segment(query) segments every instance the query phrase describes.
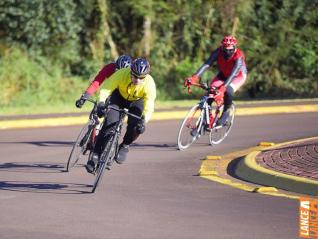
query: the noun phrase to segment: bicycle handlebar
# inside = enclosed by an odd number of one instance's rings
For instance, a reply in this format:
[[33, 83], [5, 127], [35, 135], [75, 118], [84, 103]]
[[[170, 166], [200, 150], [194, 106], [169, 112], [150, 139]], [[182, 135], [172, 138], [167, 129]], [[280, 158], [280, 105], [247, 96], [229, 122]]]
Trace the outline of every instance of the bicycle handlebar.
[[88, 99], [86, 100], [94, 104], [95, 106], [97, 103], [97, 101], [92, 99]]
[[131, 113], [129, 113], [127, 108], [122, 109], [118, 109], [114, 107], [109, 105], [107, 108], [109, 109], [113, 109], [113, 110], [117, 111], [126, 115], [128, 115], [140, 120], [143, 118], [139, 116]]
[[[116, 111], [117, 111], [126, 115], [128, 115], [140, 120], [143, 118], [139, 116], [128, 112], [128, 109], [124, 108], [125, 109], [118, 109], [110, 105], [109, 104], [106, 108], [115, 110]], [[88, 99], [86, 100], [92, 103], [96, 106], [97, 105], [97, 101], [92, 99]]]
[[212, 88], [208, 86], [206, 85], [208, 84], [196, 83], [192, 83], [191, 85], [187, 86], [188, 88], [188, 93], [190, 94], [192, 93], [191, 88], [191, 86], [196, 86], [209, 92], [213, 89]]

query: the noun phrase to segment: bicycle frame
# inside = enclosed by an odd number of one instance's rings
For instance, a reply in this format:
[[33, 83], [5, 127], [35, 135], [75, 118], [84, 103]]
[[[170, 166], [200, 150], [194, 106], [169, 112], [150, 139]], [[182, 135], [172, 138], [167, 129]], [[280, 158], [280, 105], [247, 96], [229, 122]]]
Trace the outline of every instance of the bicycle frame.
[[[81, 144], [87, 142], [87, 140], [89, 140], [88, 142], [89, 144], [90, 142], [94, 144], [94, 143], [96, 139], [96, 127], [100, 122], [97, 115], [97, 102], [94, 100], [89, 99], [86, 101], [88, 101], [94, 104], [94, 106], [91, 112], [90, 111], [89, 120], [89, 127], [88, 134], [86, 134], [83, 138], [81, 142]], [[89, 139], [88, 138], [88, 137], [92, 137]]]
[[127, 111], [129, 110], [125, 108], [123, 109], [118, 109], [108, 104], [107, 111], [111, 110], [111, 109], [119, 112], [120, 113], [119, 118], [115, 125], [114, 130], [111, 134], [109, 140], [106, 145], [100, 158], [99, 165], [98, 170], [97, 168], [97, 173], [94, 184], [93, 185], [92, 193], [94, 193], [102, 177], [106, 167], [110, 169], [108, 164], [112, 164], [114, 158], [117, 154], [118, 146], [118, 141], [121, 133], [123, 122], [124, 117], [127, 115], [134, 117], [138, 119], [142, 119], [139, 116], [132, 114]]
[[92, 100], [87, 100], [94, 104], [94, 106], [89, 115], [89, 117], [88, 122], [84, 125], [79, 134], [74, 144], [73, 145], [70, 155], [68, 159], [66, 167], [66, 171], [68, 171], [76, 165], [82, 155], [84, 155], [94, 147], [95, 141], [96, 131], [96, 127], [99, 123], [98, 117], [96, 112], [97, 110], [97, 105], [96, 101]]
[[[202, 97], [199, 103], [200, 108], [202, 109], [202, 112], [204, 115], [200, 117], [205, 120], [204, 121], [202, 125], [207, 125], [209, 130], [210, 129], [215, 125], [216, 121], [216, 116], [220, 114], [220, 109], [223, 105], [224, 99], [224, 94], [225, 88], [220, 87], [220, 90], [214, 89], [203, 84], [193, 84], [193, 85], [201, 88], [205, 90], [206, 90], [206, 94]], [[211, 107], [208, 101], [213, 101], [215, 102], [217, 107], [216, 108], [214, 116], [211, 111]], [[190, 88], [188, 85], [188, 92], [191, 93]]]
[[[210, 145], [215, 144], [221, 142], [227, 135], [229, 130], [226, 129], [225, 136], [220, 140], [218, 136], [222, 134], [221, 128], [224, 126], [217, 126], [218, 120], [221, 114], [224, 101], [224, 96], [225, 88], [224, 86], [217, 89], [210, 87], [206, 84], [191, 84], [205, 90], [206, 92], [201, 98], [199, 102], [191, 108], [182, 123], [179, 130], [177, 142], [178, 144], [178, 148], [181, 150], [188, 148], [191, 144], [207, 132], [209, 132]], [[190, 86], [188, 88], [188, 92], [191, 93]]]

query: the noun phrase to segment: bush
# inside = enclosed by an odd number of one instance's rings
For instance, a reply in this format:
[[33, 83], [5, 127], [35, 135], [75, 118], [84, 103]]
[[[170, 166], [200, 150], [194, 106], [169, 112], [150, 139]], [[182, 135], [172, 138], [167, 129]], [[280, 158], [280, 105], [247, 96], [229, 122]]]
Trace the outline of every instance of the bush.
[[38, 60], [32, 60], [28, 54], [20, 49], [12, 48], [5, 51], [1, 57], [0, 66], [0, 83], [2, 87], [0, 94], [1, 99], [0, 106], [21, 106], [42, 105], [46, 105], [50, 102], [64, 102], [68, 100], [74, 100], [83, 90], [86, 84], [79, 78], [64, 76], [59, 65], [55, 65], [45, 58], [42, 58]]

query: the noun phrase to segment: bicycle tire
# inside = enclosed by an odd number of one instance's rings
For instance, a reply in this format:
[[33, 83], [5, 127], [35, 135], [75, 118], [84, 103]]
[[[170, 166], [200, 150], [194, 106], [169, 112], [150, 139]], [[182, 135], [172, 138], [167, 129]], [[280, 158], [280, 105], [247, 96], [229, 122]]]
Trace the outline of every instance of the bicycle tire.
[[99, 165], [97, 170], [95, 179], [93, 184], [92, 193], [94, 193], [95, 192], [97, 187], [100, 183], [105, 171], [107, 163], [115, 156], [111, 154], [114, 152], [112, 151], [116, 149], [115, 148], [117, 144], [117, 139], [119, 138], [115, 135], [116, 136], [111, 136], [111, 137], [106, 145], [105, 149], [101, 155]]
[[74, 144], [73, 145], [70, 155], [67, 162], [66, 171], [69, 172], [71, 168], [72, 168], [76, 165], [80, 158], [81, 154], [85, 151], [88, 141], [93, 130], [93, 126], [89, 123], [91, 122], [87, 122], [83, 127], [80, 132]]
[[178, 134], [177, 145], [178, 145], [178, 149], [181, 150], [188, 148], [195, 140], [197, 140], [200, 135], [201, 127], [202, 127], [203, 119], [204, 112], [199, 105], [200, 104], [197, 104], [190, 109], [182, 123]]
[[[233, 103], [232, 106], [230, 110], [230, 114], [226, 122], [223, 126], [219, 127], [215, 127], [215, 125], [211, 130], [209, 136], [210, 145], [214, 145], [219, 144], [226, 138], [232, 128], [234, 122], [235, 112], [235, 106]], [[218, 120], [219, 116], [215, 119]]]

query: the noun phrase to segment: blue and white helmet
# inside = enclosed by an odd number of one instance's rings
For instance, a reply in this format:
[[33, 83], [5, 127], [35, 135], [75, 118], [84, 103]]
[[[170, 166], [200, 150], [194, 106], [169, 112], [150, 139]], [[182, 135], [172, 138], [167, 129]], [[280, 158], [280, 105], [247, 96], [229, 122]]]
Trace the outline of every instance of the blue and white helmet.
[[131, 66], [132, 60], [131, 56], [127, 55], [122, 55], [118, 57], [116, 61], [116, 67], [117, 69], [126, 68]]
[[148, 74], [150, 73], [150, 65], [147, 59], [143, 58], [138, 58], [134, 60], [131, 65], [131, 70], [132, 74], [138, 78], [143, 78]]

